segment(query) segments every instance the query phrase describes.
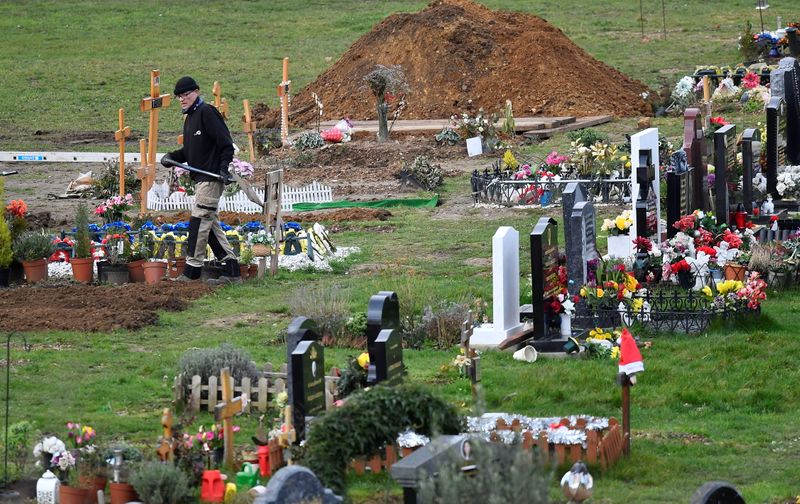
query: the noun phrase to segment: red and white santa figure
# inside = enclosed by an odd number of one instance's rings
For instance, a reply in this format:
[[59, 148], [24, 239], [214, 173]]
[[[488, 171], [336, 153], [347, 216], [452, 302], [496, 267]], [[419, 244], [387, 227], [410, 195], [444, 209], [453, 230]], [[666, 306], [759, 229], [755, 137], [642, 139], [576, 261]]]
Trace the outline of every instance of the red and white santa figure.
[[619, 372], [626, 374], [633, 385], [636, 381], [635, 374], [645, 371], [642, 357], [635, 340], [628, 329], [624, 328], [619, 342], [620, 348]]

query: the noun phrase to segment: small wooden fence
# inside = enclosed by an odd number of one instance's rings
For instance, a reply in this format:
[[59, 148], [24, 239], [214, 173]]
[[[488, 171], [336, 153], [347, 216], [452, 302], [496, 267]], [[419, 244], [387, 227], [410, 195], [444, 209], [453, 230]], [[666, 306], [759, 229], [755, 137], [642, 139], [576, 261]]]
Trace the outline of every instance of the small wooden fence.
[[[286, 390], [287, 368], [285, 363], [274, 372], [275, 367], [270, 363], [266, 363], [261, 377], [255, 382], [249, 378], [245, 377], [238, 383], [231, 377], [231, 381], [235, 395], [247, 394], [249, 403], [245, 406], [244, 413], [249, 413], [253, 410], [260, 412], [266, 412], [277, 395]], [[216, 405], [222, 401], [222, 385], [218, 376], [211, 376], [205, 384], [199, 375], [192, 376], [191, 383], [188, 388], [183, 386], [183, 375], [179, 374], [175, 378], [173, 388], [173, 398], [176, 404], [185, 404], [190, 411], [198, 411], [205, 410], [212, 413]], [[339, 378], [339, 369], [334, 367], [325, 378], [326, 408], [331, 406], [336, 396], [336, 388]]]
[[[281, 205], [281, 211], [292, 211], [294, 203], [317, 203], [333, 201], [332, 187], [314, 181], [302, 187], [283, 186]], [[167, 183], [161, 184], [154, 184], [148, 192], [147, 206], [149, 210], [158, 211], [175, 211], [192, 209], [196, 197], [177, 192], [170, 194]], [[239, 191], [231, 196], [222, 196], [217, 210], [245, 213], [262, 213], [262, 207], [250, 201], [243, 192]], [[254, 189], [263, 202], [264, 196], [264, 190], [256, 188]]]

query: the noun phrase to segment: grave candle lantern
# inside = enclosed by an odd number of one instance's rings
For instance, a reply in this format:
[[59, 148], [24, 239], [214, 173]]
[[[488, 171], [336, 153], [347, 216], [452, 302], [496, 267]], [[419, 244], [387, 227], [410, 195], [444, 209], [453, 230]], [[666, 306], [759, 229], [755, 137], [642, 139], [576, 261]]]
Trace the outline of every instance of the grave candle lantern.
[[114, 449], [113, 452], [113, 482], [120, 483], [121, 481], [120, 479], [122, 470], [123, 460], [122, 449]]
[[37, 504], [55, 504], [58, 500], [60, 488], [60, 482], [52, 471], [47, 470], [39, 479], [36, 486]]

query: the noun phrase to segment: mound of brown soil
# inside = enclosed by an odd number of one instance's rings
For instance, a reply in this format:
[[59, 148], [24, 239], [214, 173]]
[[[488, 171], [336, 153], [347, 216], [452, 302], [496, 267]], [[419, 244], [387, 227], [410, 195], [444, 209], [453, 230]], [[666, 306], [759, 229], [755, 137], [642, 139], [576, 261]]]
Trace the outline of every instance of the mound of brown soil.
[[362, 79], [377, 65], [401, 65], [409, 85], [408, 106], [401, 116], [405, 119], [440, 119], [464, 111], [476, 112], [480, 107], [489, 112], [500, 110], [506, 99], [511, 99], [516, 116], [546, 115], [551, 116], [612, 114], [618, 116], [633, 116], [648, 113], [649, 107], [640, 95], [647, 87], [590, 56], [559, 30], [541, 18], [529, 14], [492, 10], [467, 0], [437, 0], [421, 12], [391, 15], [354, 43], [338, 61], [293, 98], [291, 123], [295, 125], [311, 123], [315, 114], [311, 92], [316, 92], [324, 102], [324, 119], [338, 119], [345, 116], [357, 120], [376, 119], [375, 100]]
[[190, 302], [213, 291], [213, 287], [201, 282], [169, 282], [165, 281], [154, 285], [130, 284], [119, 286], [60, 285], [23, 286], [16, 288], [0, 290], [0, 331], [44, 331], [55, 330], [98, 331], [103, 332], [119, 329], [136, 329], [157, 323], [158, 317], [157, 310], [176, 311], [186, 310]]

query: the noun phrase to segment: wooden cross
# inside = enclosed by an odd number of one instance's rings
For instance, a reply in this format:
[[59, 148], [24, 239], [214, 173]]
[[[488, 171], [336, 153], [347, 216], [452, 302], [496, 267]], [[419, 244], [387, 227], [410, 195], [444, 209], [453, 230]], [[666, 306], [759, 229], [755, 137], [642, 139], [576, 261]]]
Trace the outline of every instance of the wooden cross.
[[115, 133], [115, 140], [119, 142], [119, 150], [120, 154], [119, 161], [119, 196], [125, 196], [125, 140], [131, 133], [131, 127], [124, 127], [124, 109], [120, 108], [118, 112], [119, 122], [119, 129]]
[[244, 111], [242, 119], [243, 123], [243, 130], [247, 135], [249, 144], [250, 160], [251, 164], [255, 162], [254, 139], [255, 127], [255, 123], [253, 123], [248, 99], [244, 99], [243, 102]]
[[162, 419], [163, 434], [157, 451], [159, 458], [162, 462], [173, 461], [174, 457], [173, 442], [173, 434], [172, 430], [173, 420], [172, 412], [169, 408], [165, 408], [163, 412]]
[[146, 213], [146, 195], [153, 183], [155, 176], [155, 164], [157, 150], [158, 136], [158, 127], [159, 109], [170, 106], [170, 94], [161, 94], [160, 89], [160, 70], [152, 70], [151, 75], [150, 96], [142, 99], [140, 103], [140, 112], [150, 112], [149, 122], [147, 166], [150, 168], [145, 172], [146, 178], [143, 179], [142, 191], [144, 204], [143, 203], [142, 213]]
[[222, 397], [222, 402], [215, 406], [215, 420], [223, 423], [224, 434], [223, 438], [224, 444], [224, 463], [227, 468], [232, 469], [234, 464], [233, 426], [232, 421], [233, 416], [242, 412], [247, 404], [247, 399], [245, 394], [236, 398], [233, 397], [233, 386], [229, 368], [222, 368], [221, 373]]
[[283, 145], [288, 145], [288, 124], [289, 102], [289, 97], [291, 81], [288, 78], [288, 70], [289, 58], [285, 57], [283, 60], [282, 75], [282, 81], [277, 88], [279, 98], [280, 96], [281, 110], [281, 140]]
[[[276, 246], [272, 248], [270, 268], [272, 278], [277, 274], [280, 245], [283, 239], [282, 231], [283, 227], [281, 210], [283, 181], [283, 169], [277, 169], [267, 173], [265, 179], [265, 195], [263, 208], [263, 212], [265, 223], [265, 227], [272, 235], [275, 238]], [[259, 258], [258, 272], [257, 274], [259, 279], [263, 278], [266, 271], [266, 258]]]
[[149, 175], [150, 167], [148, 161], [147, 141], [144, 139], [140, 139], [140, 166], [137, 170], [137, 179], [141, 180], [140, 201], [140, 214], [143, 215], [147, 213], [147, 193], [149, 189], [145, 188]]
[[227, 101], [221, 95], [221, 86], [219, 82], [215, 81], [212, 88], [212, 93], [214, 97], [214, 106], [222, 115], [224, 120], [228, 120], [228, 105]]
[[[285, 449], [288, 449], [296, 440], [296, 433], [292, 421], [292, 406], [287, 405], [284, 410], [284, 423], [280, 433], [277, 438], [280, 446]], [[285, 457], [287, 464], [292, 465], [291, 457]], [[291, 452], [286, 451], [287, 454]]]
[[470, 340], [473, 334], [474, 322], [472, 310], [468, 311], [468, 318], [462, 323], [461, 332], [461, 344], [465, 357], [470, 360], [470, 364], [466, 369], [472, 385], [473, 398], [477, 398], [477, 385], [480, 380], [479, 363], [480, 358], [475, 350], [470, 347]]

